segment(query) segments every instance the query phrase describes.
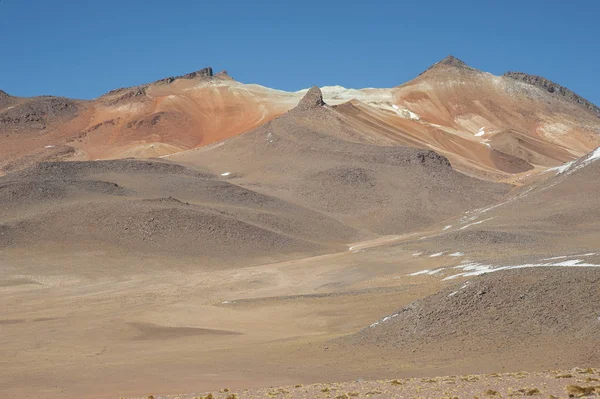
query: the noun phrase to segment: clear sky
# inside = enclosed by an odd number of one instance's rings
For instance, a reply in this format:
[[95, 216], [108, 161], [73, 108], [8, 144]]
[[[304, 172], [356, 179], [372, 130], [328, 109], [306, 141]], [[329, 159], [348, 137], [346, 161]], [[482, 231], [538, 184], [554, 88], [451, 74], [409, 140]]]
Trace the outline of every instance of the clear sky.
[[342, 85], [348, 87], [391, 87], [411, 79], [434, 62], [452, 54], [474, 67], [496, 74], [517, 70], [546, 77], [566, 86], [595, 103], [600, 105], [600, 22], [600, 0], [563, 1], [553, 0], [356, 1], [318, 0], [287, 1], [235, 0], [224, 1], [162, 0], [0, 0], [0, 88], [13, 95], [27, 96], [49, 94], [80, 98], [94, 98], [114, 88], [139, 84], [212, 66], [217, 71], [225, 68], [237, 80], [287, 90], [296, 90], [313, 85]]

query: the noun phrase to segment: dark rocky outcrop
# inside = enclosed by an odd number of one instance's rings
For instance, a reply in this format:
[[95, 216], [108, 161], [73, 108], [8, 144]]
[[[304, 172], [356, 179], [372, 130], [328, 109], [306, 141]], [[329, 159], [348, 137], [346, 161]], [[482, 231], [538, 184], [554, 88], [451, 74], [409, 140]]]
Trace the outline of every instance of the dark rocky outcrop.
[[76, 116], [79, 108], [76, 101], [61, 97], [37, 97], [4, 112], [0, 116], [0, 126], [6, 126], [10, 128], [30, 128], [45, 129], [48, 123], [55, 120], [65, 121]]
[[126, 129], [135, 128], [140, 128], [147, 127], [145, 128], [153, 127], [157, 125], [169, 115], [167, 112], [158, 112], [146, 116], [140, 119], [127, 123], [125, 126]]
[[5, 92], [1, 90], [0, 91], [0, 111], [4, 108], [9, 106], [13, 104], [14, 100], [14, 98]]
[[466, 63], [452, 55], [449, 55], [438, 63], [438, 65], [445, 65], [463, 68], [470, 68]]
[[177, 78], [189, 79], [193, 79], [199, 77], [212, 77], [213, 75], [213, 71], [211, 67], [207, 67], [197, 71], [178, 77]]
[[186, 79], [205, 78], [213, 76], [213, 71], [211, 67], [207, 67], [200, 70], [183, 75], [179, 76], [164, 78], [153, 83], [164, 83], [169, 84], [179, 79]]
[[115, 105], [121, 102], [132, 98], [146, 96], [147, 85], [143, 86], [139, 86], [128, 88], [121, 88], [113, 90], [106, 94], [101, 97], [106, 98], [105, 105]]
[[228, 74], [227, 70], [223, 70], [214, 75], [216, 77], [223, 79], [233, 80], [233, 78]]
[[87, 133], [92, 132], [104, 127], [111, 126], [116, 126], [119, 122], [121, 118], [119, 116], [118, 118], [107, 120], [92, 126], [84, 131], [84, 133]]
[[321, 90], [316, 86], [312, 86], [298, 104], [293, 110], [296, 111], [304, 111], [310, 109], [318, 108], [322, 106], [326, 105], [323, 99]]
[[523, 82], [527, 83], [547, 91], [552, 94], [562, 97], [569, 101], [580, 105], [594, 112], [600, 116], [600, 107], [583, 98], [567, 88], [540, 76], [531, 75], [521, 72], [506, 72], [503, 76]]
[[153, 83], [130, 87], [116, 89], [109, 92], [99, 98], [105, 99], [105, 105], [115, 105], [125, 100], [136, 97], [141, 97], [146, 95], [148, 87], [153, 84], [170, 84], [179, 79], [211, 78], [214, 76], [211, 66], [200, 70], [179, 76], [169, 77], [158, 80]]

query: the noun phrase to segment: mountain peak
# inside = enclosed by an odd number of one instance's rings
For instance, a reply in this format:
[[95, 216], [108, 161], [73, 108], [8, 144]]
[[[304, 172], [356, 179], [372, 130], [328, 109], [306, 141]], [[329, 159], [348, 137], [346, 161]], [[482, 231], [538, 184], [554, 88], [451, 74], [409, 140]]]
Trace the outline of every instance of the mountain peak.
[[461, 60], [457, 58], [452, 55], [449, 55], [443, 59], [432, 65], [427, 69], [419, 75], [419, 76], [431, 70], [439, 68], [448, 67], [465, 70], [469, 70], [476, 71], [476, 69], [471, 67]]
[[318, 108], [324, 105], [326, 105], [323, 99], [322, 93], [319, 87], [315, 86], [312, 86], [300, 101], [294, 110], [302, 111], [310, 109]]
[[2, 90], [0, 90], [0, 98], [3, 98], [10, 97], [10, 95]]
[[469, 68], [469, 67], [466, 63], [452, 55], [449, 55], [442, 60], [437, 63], [441, 65], [446, 65], [458, 67], [465, 67]]

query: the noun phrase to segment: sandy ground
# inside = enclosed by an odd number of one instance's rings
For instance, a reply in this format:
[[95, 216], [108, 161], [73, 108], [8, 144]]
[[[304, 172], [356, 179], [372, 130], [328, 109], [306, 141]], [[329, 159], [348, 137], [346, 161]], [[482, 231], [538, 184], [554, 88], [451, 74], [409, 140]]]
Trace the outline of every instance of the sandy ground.
[[[161, 272], [150, 260], [146, 266], [152, 272], [142, 275], [121, 277], [117, 280], [73, 273], [69, 275], [41, 275], [2, 276], [0, 302], [3, 312], [1, 322], [0, 390], [12, 397], [114, 397], [118, 395], [138, 395], [144, 392], [172, 392], [197, 390], [199, 386], [214, 389], [224, 385], [239, 387], [256, 387], [297, 382], [333, 381], [350, 376], [343, 367], [326, 370], [327, 366], [312, 368], [320, 362], [309, 349], [333, 338], [359, 329], [401, 305], [435, 292], [443, 284], [434, 280], [425, 283], [405, 275], [420, 268], [404, 250], [391, 249], [385, 253], [351, 251], [290, 262], [231, 270], [188, 273]], [[44, 265], [56, 272], [59, 265], [77, 260], [47, 257]], [[101, 254], [87, 254], [88, 261], [107, 259]], [[402, 258], [412, 262], [402, 267]], [[3, 264], [11, 262], [5, 254]]]
[[[412, 245], [424, 247], [423, 240], [410, 236], [355, 243], [353, 250], [286, 262], [226, 270], [183, 268], [172, 259], [147, 259], [141, 274], [126, 273], [109, 279], [105, 270], [132, 270], [130, 263], [140, 262], [138, 257], [112, 258], [104, 253], [79, 254], [79, 258], [36, 254], [24, 262], [23, 254], [4, 251], [0, 279], [0, 306], [4, 310], [0, 322], [0, 390], [10, 397], [49, 398], [107, 398], [167, 394], [179, 392], [215, 392], [226, 386], [242, 396], [242, 390], [286, 385], [324, 383], [335, 381], [371, 380], [519, 370], [538, 371], [549, 366], [568, 368], [578, 365], [544, 357], [545, 347], [537, 347], [536, 358], [544, 361], [526, 364], [518, 360], [502, 359], [481, 349], [448, 362], [421, 363], [419, 352], [401, 359], [358, 347], [344, 350], [331, 345], [335, 339], [355, 332], [416, 300], [461, 284], [465, 279], [446, 281], [436, 276], [410, 276], [413, 272], [458, 262], [454, 257], [414, 256]], [[363, 389], [364, 394], [382, 383], [374, 382], [338, 388], [342, 392]], [[77, 266], [84, 259], [87, 264], [101, 263], [96, 273], [77, 273]], [[405, 394], [388, 385], [391, 397]], [[42, 269], [42, 265], [47, 269], [45, 275], [24, 272]], [[304, 390], [296, 390], [293, 397], [307, 395]], [[272, 396], [265, 390], [251, 394]], [[444, 350], [433, 346], [432, 351]]]

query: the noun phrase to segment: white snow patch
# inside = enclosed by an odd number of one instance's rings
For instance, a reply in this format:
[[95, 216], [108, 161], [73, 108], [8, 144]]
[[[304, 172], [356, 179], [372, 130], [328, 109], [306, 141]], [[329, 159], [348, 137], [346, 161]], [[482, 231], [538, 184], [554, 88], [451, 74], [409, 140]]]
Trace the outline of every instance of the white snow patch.
[[409, 274], [409, 276], [415, 276], [428, 274], [432, 271], [428, 269], [426, 269], [421, 271]]
[[451, 228], [452, 226], [453, 225], [448, 225], [444, 227], [443, 230], [444, 231], [445, 231]]
[[556, 171], [557, 174], [561, 174], [565, 172], [571, 168], [576, 161], [574, 160], [575, 161], [570, 161], [562, 165], [550, 168], [545, 171], [546, 172], [552, 171]]
[[582, 261], [583, 260], [574, 259], [576, 260], [568, 260], [561, 262], [555, 263], [554, 266], [575, 266], [579, 265]]
[[220, 176], [228, 176], [232, 173], [230, 172], [225, 172], [220, 174], [222, 175]]
[[[320, 88], [325, 102], [330, 105], [335, 105], [347, 102], [353, 100], [358, 100], [361, 102], [379, 109], [392, 111], [397, 113], [402, 110], [396, 110], [392, 105], [394, 101], [394, 92], [392, 89], [378, 88], [368, 88], [358, 89], [346, 88], [338, 85], [336, 86], [324, 86]], [[309, 89], [304, 89], [293, 93], [296, 96], [303, 96]]]
[[455, 257], [461, 257], [465, 255], [463, 252], [455, 252], [451, 254], [448, 256]]
[[43, 147], [47, 149], [54, 148], [56, 147], [53, 145], [45, 145], [47, 146]]
[[437, 235], [432, 235], [430, 236], [424, 236], [419, 238], [419, 240], [422, 240], [434, 237]]
[[405, 119], [415, 120], [416, 121], [420, 120], [420, 116], [406, 108], [401, 108], [394, 104], [392, 104], [392, 107], [396, 113], [397, 114], [401, 117]]
[[559, 174], [567, 173], [569, 174], [574, 172], [578, 170], [599, 159], [600, 159], [600, 146], [593, 151], [580, 159], [571, 161], [564, 164], [556, 167], [550, 168], [546, 171], [555, 171]]
[[409, 274], [409, 276], [428, 275], [433, 275], [438, 273], [443, 270], [444, 270], [444, 268], [440, 268], [438, 269], [433, 269], [435, 270], [428, 269], [413, 273]]
[[481, 127], [479, 131], [474, 135], [477, 137], [479, 137], [485, 135], [486, 132], [485, 131], [484, 127]]
[[222, 304], [229, 304], [232, 302], [225, 300], [227, 301], [223, 301]]
[[422, 255], [422, 252], [416, 252], [418, 253], [413, 253], [412, 256], [418, 256]]
[[570, 255], [557, 256], [549, 258], [545, 258], [541, 260], [543, 261], [554, 260], [560, 259], [563, 259], [577, 257], [585, 257], [597, 255], [596, 253], [588, 253], [584, 254]]
[[437, 253], [435, 253], [428, 256], [430, 257], [438, 257], [444, 254], [444, 252], [439, 252]]
[[483, 223], [492, 219], [494, 218], [492, 217], [490, 218], [479, 221], [468, 224], [464, 226], [460, 227], [460, 230], [466, 229], [466, 228]]
[[477, 276], [483, 274], [504, 270], [508, 270], [539, 267], [600, 267], [598, 264], [586, 263], [582, 263], [582, 260], [576, 259], [578, 260], [571, 260], [555, 263], [534, 263], [518, 265], [500, 266], [496, 267], [491, 265], [487, 265], [478, 263], [473, 263], [456, 266], [454, 269], [460, 269], [464, 272], [453, 275], [444, 278], [443, 281], [454, 279], [460, 277]]
[[448, 295], [448, 297], [451, 297], [459, 293], [459, 291], [460, 291], [468, 287], [469, 283], [469, 281], [468, 281], [456, 291], [453, 292]]
[[587, 157], [586, 161], [590, 162], [600, 159], [600, 147], [598, 148], [597, 148]]
[[372, 328], [380, 324], [380, 323], [384, 323], [389, 320], [398, 316], [399, 314], [400, 313], [396, 313], [389, 315], [370, 325], [369, 327]]

